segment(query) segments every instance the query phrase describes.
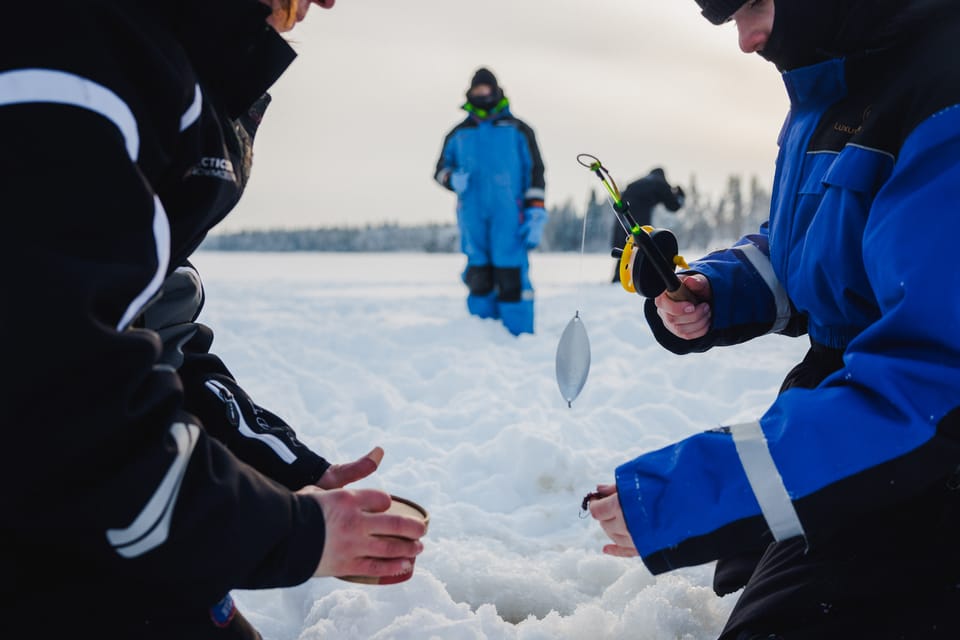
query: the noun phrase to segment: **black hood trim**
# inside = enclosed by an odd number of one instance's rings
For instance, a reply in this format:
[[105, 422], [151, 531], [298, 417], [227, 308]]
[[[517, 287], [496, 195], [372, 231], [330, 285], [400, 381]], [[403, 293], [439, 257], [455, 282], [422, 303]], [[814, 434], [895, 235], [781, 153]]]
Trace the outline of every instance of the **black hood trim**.
[[296, 57], [296, 53], [278, 32], [265, 22], [272, 10], [258, 0], [175, 0], [170, 2], [149, 2], [150, 9], [165, 18], [178, 40], [184, 48], [206, 92], [220, 102], [231, 118], [236, 118], [244, 114], [279, 78]]
[[938, 12], [952, 6], [953, 0], [819, 0], [776, 0], [774, 22], [770, 37], [760, 55], [777, 66], [781, 72], [819, 63], [831, 59], [881, 50], [894, 45], [902, 38], [910, 35]]

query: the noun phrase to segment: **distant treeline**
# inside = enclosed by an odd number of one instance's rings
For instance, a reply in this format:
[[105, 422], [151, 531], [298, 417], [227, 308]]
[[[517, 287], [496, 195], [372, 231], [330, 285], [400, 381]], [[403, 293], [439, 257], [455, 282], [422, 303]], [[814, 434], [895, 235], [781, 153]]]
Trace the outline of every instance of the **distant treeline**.
[[364, 227], [340, 227], [282, 230], [241, 231], [208, 236], [202, 245], [201, 249], [229, 251], [268, 251], [273, 252], [296, 251], [347, 252], [380, 252], [384, 251], [421, 252], [451, 252], [459, 250], [459, 232], [455, 224], [430, 224], [413, 226], [385, 223], [380, 225], [368, 225]]
[[[400, 225], [394, 222], [378, 225], [304, 229], [243, 231], [209, 235], [200, 248], [210, 250], [233, 251], [269, 251], [380, 252], [384, 251], [446, 253], [459, 252], [459, 232], [455, 224]], [[767, 217], [770, 204], [770, 193], [753, 176], [745, 190], [741, 176], [729, 176], [725, 192], [713, 201], [699, 193], [694, 176], [685, 187], [686, 200], [683, 208], [674, 215], [659, 207], [654, 211], [653, 226], [671, 228], [682, 247], [711, 247], [725, 244], [747, 233], [754, 232]], [[550, 215], [539, 251], [579, 251], [584, 238], [584, 251], [592, 253], [609, 253], [612, 230], [616, 220], [606, 196], [593, 189], [584, 208], [579, 210], [571, 201], [549, 208]]]

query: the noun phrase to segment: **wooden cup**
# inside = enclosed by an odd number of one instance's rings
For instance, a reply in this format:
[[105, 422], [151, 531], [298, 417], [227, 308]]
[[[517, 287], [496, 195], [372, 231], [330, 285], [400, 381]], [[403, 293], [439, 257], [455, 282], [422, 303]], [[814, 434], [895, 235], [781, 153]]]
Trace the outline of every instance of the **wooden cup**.
[[[395, 515], [401, 515], [422, 520], [425, 525], [429, 526], [429, 513], [420, 505], [410, 500], [396, 496], [391, 495], [391, 505], [385, 513]], [[409, 571], [398, 575], [382, 576], [336, 576], [341, 580], [361, 584], [384, 585], [401, 583], [413, 576], [413, 568]], [[411, 558], [411, 562], [415, 563], [415, 558]]]

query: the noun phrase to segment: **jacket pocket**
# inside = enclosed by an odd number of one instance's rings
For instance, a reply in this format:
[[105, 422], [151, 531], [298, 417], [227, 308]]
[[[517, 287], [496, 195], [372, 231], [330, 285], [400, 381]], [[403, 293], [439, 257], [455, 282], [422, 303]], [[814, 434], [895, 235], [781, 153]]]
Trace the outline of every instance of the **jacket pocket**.
[[847, 145], [827, 170], [822, 180], [825, 185], [836, 187], [863, 194], [874, 194], [890, 176], [894, 162], [894, 157], [887, 152], [853, 145]]

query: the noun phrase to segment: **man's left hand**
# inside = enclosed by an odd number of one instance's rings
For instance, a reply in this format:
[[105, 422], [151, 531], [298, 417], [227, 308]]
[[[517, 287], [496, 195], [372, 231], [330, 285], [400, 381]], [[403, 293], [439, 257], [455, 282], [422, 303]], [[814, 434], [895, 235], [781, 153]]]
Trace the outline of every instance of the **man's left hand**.
[[342, 464], [331, 465], [315, 485], [323, 489], [337, 489], [367, 477], [376, 471], [384, 455], [383, 449], [378, 446], [365, 456], [353, 462]]

